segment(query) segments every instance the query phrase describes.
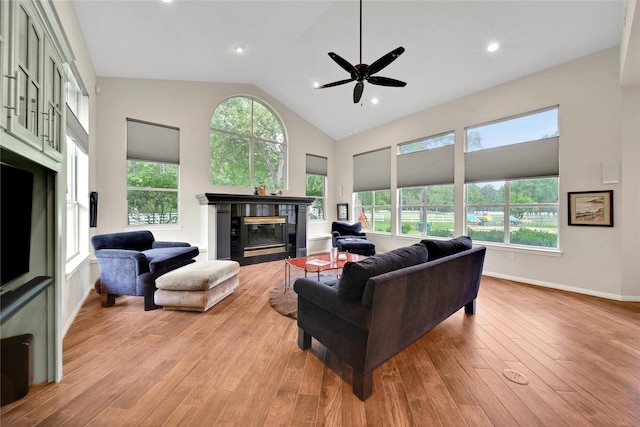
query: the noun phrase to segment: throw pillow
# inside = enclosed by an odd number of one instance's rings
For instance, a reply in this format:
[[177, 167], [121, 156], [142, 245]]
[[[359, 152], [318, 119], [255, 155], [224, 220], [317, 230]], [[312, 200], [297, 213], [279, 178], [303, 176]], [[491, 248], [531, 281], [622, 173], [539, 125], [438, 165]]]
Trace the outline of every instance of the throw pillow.
[[460, 237], [448, 240], [436, 240], [426, 239], [419, 242], [427, 247], [429, 262], [440, 258], [458, 253], [472, 248], [472, 241], [470, 237], [466, 236], [460, 236]]
[[372, 256], [358, 262], [348, 262], [344, 265], [338, 288], [338, 299], [347, 302], [360, 300], [364, 292], [365, 286], [369, 278], [395, 270], [426, 262], [428, 259], [428, 254], [424, 245], [419, 244], [415, 244], [410, 246], [396, 249], [386, 253]]

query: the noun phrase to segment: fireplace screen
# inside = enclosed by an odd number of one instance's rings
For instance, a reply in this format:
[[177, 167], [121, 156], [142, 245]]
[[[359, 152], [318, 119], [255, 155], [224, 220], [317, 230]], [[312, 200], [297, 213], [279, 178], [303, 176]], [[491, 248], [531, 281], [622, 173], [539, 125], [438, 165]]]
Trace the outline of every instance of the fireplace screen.
[[259, 217], [243, 217], [245, 243], [244, 241], [244, 256], [253, 256], [271, 253], [286, 252], [286, 246], [287, 242], [286, 233], [286, 216], [263, 216]]

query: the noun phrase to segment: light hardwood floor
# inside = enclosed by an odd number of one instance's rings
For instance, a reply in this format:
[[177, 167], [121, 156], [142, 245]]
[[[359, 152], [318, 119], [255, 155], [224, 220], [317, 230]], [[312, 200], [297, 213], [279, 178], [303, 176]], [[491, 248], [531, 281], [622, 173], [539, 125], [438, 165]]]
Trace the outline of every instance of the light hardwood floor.
[[[296, 321], [275, 312], [268, 303], [269, 291], [284, 279], [284, 261], [241, 267], [241, 283], [234, 294], [205, 313], [162, 311], [143, 312], [143, 298], [118, 297], [113, 308], [101, 308], [98, 294], [91, 293], [63, 342], [64, 377], [59, 384], [35, 385], [24, 399], [1, 407], [1, 426], [162, 426], [287, 426], [291, 425], [380, 426], [589, 426], [640, 426], [640, 303], [623, 303], [483, 277], [475, 316], [459, 311], [374, 372], [374, 395], [363, 404], [351, 392], [350, 368], [314, 340], [310, 352], [298, 349]], [[530, 380], [526, 386], [511, 382], [503, 376], [504, 369], [516, 370]]]

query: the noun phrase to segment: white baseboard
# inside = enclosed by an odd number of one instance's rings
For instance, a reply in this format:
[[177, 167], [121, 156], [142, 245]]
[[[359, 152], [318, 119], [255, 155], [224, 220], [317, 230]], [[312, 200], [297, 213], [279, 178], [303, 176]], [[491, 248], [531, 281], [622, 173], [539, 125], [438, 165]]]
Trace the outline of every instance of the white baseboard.
[[577, 293], [592, 296], [618, 301], [631, 302], [640, 302], [640, 296], [623, 296], [615, 294], [596, 291], [548, 282], [532, 280], [530, 279], [491, 272], [483, 271], [483, 275], [509, 280], [542, 287]]

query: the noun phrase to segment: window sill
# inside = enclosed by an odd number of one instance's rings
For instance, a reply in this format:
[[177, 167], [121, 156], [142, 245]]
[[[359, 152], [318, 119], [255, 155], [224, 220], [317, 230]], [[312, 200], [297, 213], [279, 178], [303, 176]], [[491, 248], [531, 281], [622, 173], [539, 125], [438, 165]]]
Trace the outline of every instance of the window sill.
[[505, 252], [510, 252], [555, 257], [560, 257], [564, 254], [560, 249], [552, 248], [533, 247], [529, 247], [510, 245], [503, 245], [493, 244], [490, 242], [477, 242], [477, 244], [487, 247], [488, 249]]
[[308, 237], [309, 242], [310, 241], [325, 240], [331, 239], [331, 235], [329, 234], [310, 234]]
[[[563, 255], [563, 253], [560, 249], [554, 248], [532, 247], [498, 244], [490, 242], [473, 241], [474, 246], [484, 246], [492, 250], [507, 252], [521, 253], [554, 257], [559, 257]], [[435, 236], [402, 235], [396, 237], [403, 240], [418, 242], [424, 239], [441, 240], [447, 240], [450, 238], [446, 238]]]
[[72, 258], [66, 262], [65, 270], [65, 274], [67, 278], [72, 275], [83, 265], [85, 261], [89, 259], [92, 253], [79, 253]]
[[150, 229], [157, 230], [182, 230], [182, 225], [178, 224], [144, 224], [142, 225], [133, 225], [125, 226], [124, 229], [126, 231], [131, 230], [129, 231], [142, 230]]

